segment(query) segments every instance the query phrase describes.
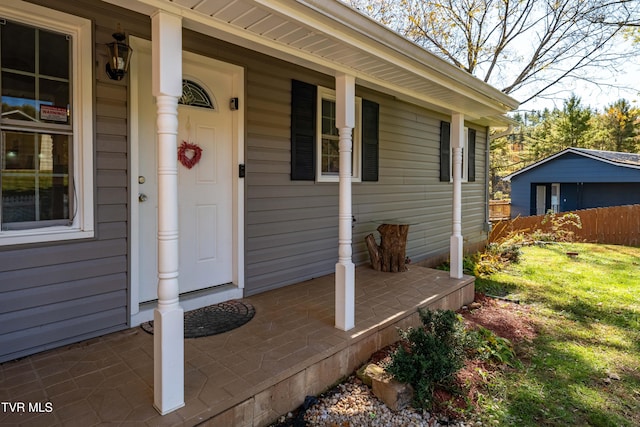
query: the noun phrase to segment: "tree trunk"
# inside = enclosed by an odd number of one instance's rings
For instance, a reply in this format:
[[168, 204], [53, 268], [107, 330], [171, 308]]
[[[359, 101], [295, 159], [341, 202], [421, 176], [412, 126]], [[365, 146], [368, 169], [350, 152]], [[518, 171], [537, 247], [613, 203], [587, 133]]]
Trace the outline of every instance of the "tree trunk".
[[377, 245], [373, 234], [367, 235], [365, 239], [369, 253], [372, 266], [376, 271], [391, 272], [399, 272], [406, 271], [406, 245], [409, 225], [403, 224], [382, 224], [377, 229], [381, 237], [380, 246]]
[[378, 271], [381, 271], [381, 258], [380, 249], [376, 242], [375, 238], [373, 234], [370, 234], [365, 237], [365, 241], [369, 252], [372, 268]]

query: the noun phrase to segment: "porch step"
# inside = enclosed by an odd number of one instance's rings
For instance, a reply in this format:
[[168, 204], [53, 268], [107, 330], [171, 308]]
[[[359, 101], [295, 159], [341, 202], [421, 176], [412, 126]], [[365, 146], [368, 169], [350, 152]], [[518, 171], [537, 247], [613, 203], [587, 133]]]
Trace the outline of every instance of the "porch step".
[[[449, 309], [456, 310], [474, 300], [474, 278], [466, 277], [460, 280], [449, 279], [446, 272], [432, 273], [437, 271], [412, 265], [411, 270], [414, 274], [403, 277], [403, 273], [376, 273], [388, 280], [401, 282], [397, 290], [399, 298], [410, 288], [424, 289], [423, 298], [415, 297], [413, 304], [407, 303], [403, 309], [382, 313], [376, 320], [370, 319], [366, 322], [358, 322], [354, 330], [343, 332], [343, 342], [337, 341], [333, 347], [313, 357], [309, 357], [279, 375], [274, 375], [273, 380], [263, 383], [263, 387], [248, 398], [205, 421], [202, 426], [247, 426], [260, 427], [269, 425], [285, 414], [300, 406], [307, 395], [318, 395], [358, 369], [376, 351], [398, 340], [398, 328], [418, 327], [421, 323], [417, 311], [419, 307], [433, 309]], [[430, 280], [423, 282], [423, 287], [416, 283], [415, 272], [419, 269], [429, 271]], [[357, 269], [357, 277], [362, 277], [363, 269]], [[363, 303], [356, 298], [357, 305]]]

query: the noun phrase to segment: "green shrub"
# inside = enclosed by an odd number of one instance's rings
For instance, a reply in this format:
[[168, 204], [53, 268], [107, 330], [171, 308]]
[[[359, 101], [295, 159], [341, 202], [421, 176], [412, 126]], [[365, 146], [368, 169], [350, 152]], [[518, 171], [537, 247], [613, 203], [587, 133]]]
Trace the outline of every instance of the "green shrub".
[[475, 257], [475, 265], [472, 274], [477, 277], [486, 277], [501, 270], [510, 263], [517, 263], [521, 257], [522, 235], [516, 234], [507, 239], [502, 239], [498, 242], [493, 242], [488, 244], [483, 252], [479, 252]]
[[405, 331], [400, 331], [401, 344], [391, 357], [391, 361], [385, 369], [399, 381], [411, 384], [414, 389], [414, 404], [418, 407], [429, 408], [432, 402], [433, 392], [436, 386], [446, 387], [453, 383], [453, 376], [463, 366], [465, 357], [465, 334], [464, 325], [460, 316], [450, 310], [439, 310], [433, 311], [419, 309], [419, 313], [422, 324], [420, 328], [410, 328]]
[[467, 332], [467, 345], [471, 354], [471, 357], [483, 360], [505, 364], [512, 367], [517, 367], [521, 365], [520, 361], [517, 358], [515, 352], [511, 343], [508, 339], [500, 337], [490, 330], [480, 326], [475, 329]]
[[[579, 215], [571, 212], [560, 215], [550, 210], [545, 215], [545, 216], [541, 223], [542, 225], [550, 223], [551, 227], [551, 232], [549, 233], [549, 240], [561, 242], [573, 242], [575, 233], [571, 228], [582, 229], [581, 219]], [[540, 230], [535, 230], [543, 235]]]

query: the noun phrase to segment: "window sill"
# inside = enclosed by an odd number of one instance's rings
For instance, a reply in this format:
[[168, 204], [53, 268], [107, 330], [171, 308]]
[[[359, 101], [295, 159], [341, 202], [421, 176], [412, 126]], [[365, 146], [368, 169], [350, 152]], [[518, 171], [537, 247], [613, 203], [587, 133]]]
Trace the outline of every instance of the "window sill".
[[66, 227], [51, 227], [46, 229], [27, 230], [15, 231], [6, 231], [0, 232], [0, 246], [17, 245], [21, 244], [55, 242], [56, 241], [94, 238], [94, 230], [82, 230]]
[[[319, 183], [338, 183], [339, 181], [339, 176], [317, 176], [316, 178], [316, 182]], [[358, 183], [362, 181], [360, 177], [352, 177], [351, 180], [352, 183]]]

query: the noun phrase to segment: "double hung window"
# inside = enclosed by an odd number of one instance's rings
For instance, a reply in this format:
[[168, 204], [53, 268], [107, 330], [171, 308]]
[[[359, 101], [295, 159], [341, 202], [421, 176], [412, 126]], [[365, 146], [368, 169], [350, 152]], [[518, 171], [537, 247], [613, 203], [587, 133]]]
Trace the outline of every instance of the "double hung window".
[[[291, 121], [291, 179], [321, 182], [339, 182], [340, 163], [339, 158], [339, 134], [336, 124], [336, 99], [334, 90], [294, 80], [292, 84]], [[372, 101], [356, 97], [354, 109], [356, 121], [352, 134], [352, 181], [378, 181], [379, 143], [379, 105]]]
[[[440, 132], [440, 181], [445, 182], [453, 182], [453, 150], [451, 149], [450, 132], [450, 123], [442, 120]], [[476, 135], [475, 129], [464, 127], [464, 137], [462, 151], [461, 182], [475, 182], [475, 157]]]
[[[316, 181], [337, 181], [339, 174], [339, 161], [340, 157], [339, 148], [339, 132], [336, 125], [336, 110], [335, 91], [320, 87], [318, 89], [320, 105], [318, 109], [319, 113], [319, 118], [318, 118], [320, 134], [317, 139], [318, 143], [317, 152], [320, 153], [318, 160]], [[355, 127], [352, 131], [352, 163], [351, 172], [352, 180], [357, 182], [361, 180], [361, 131], [361, 112], [362, 98], [356, 98], [355, 109], [356, 122]]]
[[93, 231], [92, 184], [92, 123], [90, 31], [88, 21], [29, 4], [22, 10], [0, 11], [0, 94], [2, 107], [0, 121], [0, 244], [55, 240], [91, 236]]

